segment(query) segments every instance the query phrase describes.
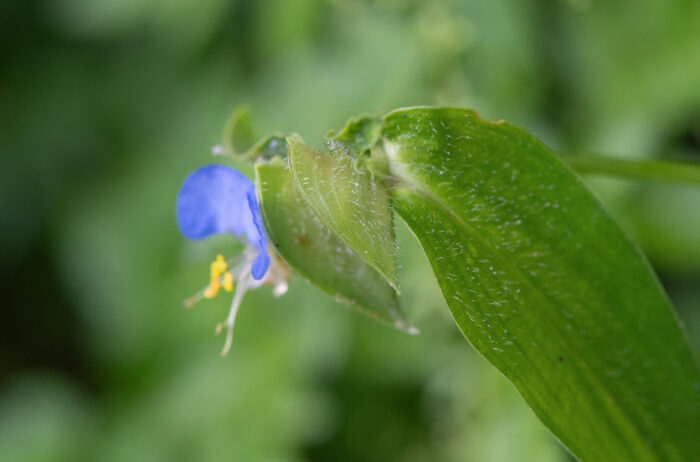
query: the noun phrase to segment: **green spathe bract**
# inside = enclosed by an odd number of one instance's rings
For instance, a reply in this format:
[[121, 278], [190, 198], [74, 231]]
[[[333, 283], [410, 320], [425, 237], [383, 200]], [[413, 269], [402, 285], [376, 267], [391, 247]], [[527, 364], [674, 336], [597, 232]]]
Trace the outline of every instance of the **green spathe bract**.
[[345, 242], [348, 246], [377, 271], [395, 288], [397, 287], [395, 256], [395, 243], [392, 214], [389, 204], [389, 194], [387, 186], [359, 163], [363, 160], [355, 156], [341, 147], [333, 151], [333, 156], [327, 152], [314, 150], [295, 138], [288, 138], [290, 169], [305, 201], [309, 204], [321, 221]]
[[342, 302], [396, 328], [411, 332], [413, 329], [400, 311], [396, 292], [383, 277], [353, 251], [329, 229], [325, 227], [302, 198], [301, 193], [288, 169], [284, 166], [259, 164], [256, 168], [259, 197], [264, 220], [269, 236], [277, 250], [298, 273]]

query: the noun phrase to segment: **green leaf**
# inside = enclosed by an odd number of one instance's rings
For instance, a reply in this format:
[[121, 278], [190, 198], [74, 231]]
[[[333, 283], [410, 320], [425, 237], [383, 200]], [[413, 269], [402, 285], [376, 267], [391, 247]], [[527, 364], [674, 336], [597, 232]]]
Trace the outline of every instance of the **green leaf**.
[[258, 189], [266, 230], [278, 252], [294, 270], [338, 300], [396, 328], [410, 332], [416, 331], [405, 319], [400, 309], [396, 292], [380, 275], [327, 228], [321, 222], [305, 202], [288, 169], [279, 165], [258, 164], [256, 168]]
[[611, 157], [574, 155], [561, 157], [563, 161], [581, 175], [610, 175], [618, 177], [642, 180], [677, 182], [700, 186], [700, 162], [694, 161], [652, 160], [623, 159]]
[[395, 239], [387, 186], [376, 178], [363, 163], [364, 158], [355, 157], [341, 149], [334, 149], [332, 154], [314, 150], [297, 139], [289, 137], [288, 141], [288, 158], [291, 171], [304, 199], [325, 225], [366, 262], [378, 271], [393, 287], [397, 288], [395, 257]]
[[579, 179], [531, 135], [507, 123], [483, 121], [473, 111], [445, 108], [417, 108], [394, 111], [385, 117], [384, 148], [396, 185], [393, 194], [395, 208], [419, 239], [431, 263], [447, 303], [460, 329], [475, 348], [509, 378], [547, 427], [580, 459], [588, 461], [679, 461], [700, 460], [700, 373], [671, 305], [646, 259]]

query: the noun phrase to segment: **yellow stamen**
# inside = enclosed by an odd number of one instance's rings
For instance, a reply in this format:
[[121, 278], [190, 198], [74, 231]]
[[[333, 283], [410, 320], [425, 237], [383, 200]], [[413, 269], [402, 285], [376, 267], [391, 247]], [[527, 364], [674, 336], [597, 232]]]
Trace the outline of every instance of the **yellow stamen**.
[[221, 285], [218, 280], [219, 279], [212, 279], [207, 287], [204, 292], [204, 297], [209, 299], [214, 297], [218, 292], [221, 286]]
[[225, 291], [230, 292], [234, 291], [233, 290], [233, 276], [231, 273], [227, 272], [223, 274], [223, 280], [221, 284]]
[[211, 279], [216, 279], [220, 277], [222, 273], [226, 272], [227, 266], [222, 255], [219, 254], [214, 262], [212, 262], [210, 267]]

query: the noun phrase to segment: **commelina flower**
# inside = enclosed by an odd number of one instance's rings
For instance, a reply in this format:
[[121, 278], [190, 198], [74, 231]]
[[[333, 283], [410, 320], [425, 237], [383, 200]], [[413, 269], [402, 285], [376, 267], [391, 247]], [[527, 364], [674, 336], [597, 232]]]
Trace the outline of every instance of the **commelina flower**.
[[246, 291], [267, 284], [272, 285], [274, 296], [280, 296], [286, 292], [289, 269], [268, 245], [268, 240], [263, 227], [254, 185], [246, 176], [231, 167], [215, 164], [201, 167], [188, 175], [181, 186], [176, 199], [176, 216], [178, 225], [183, 235], [189, 239], [198, 240], [219, 234], [232, 234], [247, 245], [240, 255], [226, 261], [221, 254], [211, 265], [209, 285], [184, 302], [187, 308], [203, 298], [213, 298], [222, 288], [227, 292], [234, 291], [232, 305], [225, 321], [217, 325], [217, 335], [226, 327], [227, 334], [222, 356], [227, 354], [231, 346], [233, 327], [237, 312]]

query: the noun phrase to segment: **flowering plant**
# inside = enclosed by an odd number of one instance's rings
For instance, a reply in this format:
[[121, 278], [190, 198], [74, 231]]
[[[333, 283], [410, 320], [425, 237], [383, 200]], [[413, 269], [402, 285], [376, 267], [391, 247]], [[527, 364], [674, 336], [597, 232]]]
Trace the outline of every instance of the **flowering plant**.
[[256, 143], [235, 143], [230, 139], [247, 120], [241, 113], [232, 119], [223, 146], [215, 152], [257, 160], [255, 184], [231, 167], [210, 164], [187, 176], [177, 196], [177, 221], [184, 236], [197, 240], [214, 234], [231, 233], [248, 243], [242, 255], [227, 261], [221, 256], [212, 264], [209, 284], [191, 302], [237, 286], [225, 325], [228, 330], [224, 353], [230, 348], [233, 322], [245, 290], [269, 282], [277, 295], [287, 291], [288, 266], [344, 303], [407, 333], [417, 332], [401, 313], [395, 253], [394, 212], [399, 214], [423, 246], [455, 322], [476, 349], [510, 379], [543, 422], [578, 458], [590, 460], [697, 460], [700, 450], [693, 423], [700, 421], [700, 372], [669, 300], [645, 258], [571, 169], [535, 138], [506, 122], [487, 122], [468, 109], [424, 107], [398, 110], [379, 118], [366, 116], [353, 119], [337, 134], [329, 134], [321, 151], [310, 148], [298, 136], [271, 135]]

